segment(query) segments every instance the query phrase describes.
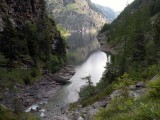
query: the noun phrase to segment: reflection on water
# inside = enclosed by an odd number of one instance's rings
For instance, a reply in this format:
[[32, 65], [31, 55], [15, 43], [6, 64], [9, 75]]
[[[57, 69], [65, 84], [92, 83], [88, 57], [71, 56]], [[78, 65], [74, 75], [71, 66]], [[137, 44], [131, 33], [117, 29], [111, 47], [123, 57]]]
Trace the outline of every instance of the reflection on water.
[[68, 57], [70, 62], [74, 65], [78, 65], [82, 63], [86, 60], [88, 56], [99, 48], [99, 44], [96, 38], [96, 35], [94, 34], [88, 34], [78, 33], [74, 33], [70, 36], [69, 37], [67, 41], [69, 48]]
[[[46, 111], [46, 118], [42, 118], [45, 120], [48, 120], [56, 115], [60, 114], [61, 112], [61, 108], [65, 106], [70, 103], [77, 101], [79, 98], [78, 92], [79, 92], [81, 87], [84, 85], [86, 85], [86, 81], [81, 79], [81, 78], [91, 75], [91, 79], [95, 86], [98, 81], [100, 80], [105, 69], [106, 62], [108, 62], [110, 61], [110, 57], [106, 57], [108, 56], [103, 52], [98, 50], [98, 47], [99, 45], [94, 35], [86, 35], [74, 34], [74, 38], [72, 35], [68, 41], [69, 47], [70, 47], [70, 51], [69, 54], [75, 54], [71, 57], [70, 55], [70, 60], [74, 60], [72, 62], [74, 63], [76, 72], [74, 76], [71, 79], [71, 84], [63, 86], [61, 90], [59, 91], [55, 97], [50, 99], [46, 105], [44, 107]], [[78, 59], [82, 58], [81, 59], [81, 60]]]

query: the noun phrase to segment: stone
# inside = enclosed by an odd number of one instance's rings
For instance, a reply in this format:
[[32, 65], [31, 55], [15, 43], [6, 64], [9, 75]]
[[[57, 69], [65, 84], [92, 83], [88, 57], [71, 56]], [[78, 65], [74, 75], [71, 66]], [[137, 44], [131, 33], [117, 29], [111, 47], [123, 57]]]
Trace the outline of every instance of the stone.
[[122, 90], [115, 90], [115, 92], [114, 90], [110, 96], [112, 100], [113, 99], [116, 97], [122, 96], [124, 93], [124, 91]]
[[80, 117], [76, 120], [85, 120], [81, 117]]
[[78, 112], [76, 112], [72, 115], [74, 115], [74, 119], [76, 119], [76, 120], [80, 117], [80, 113]]
[[94, 109], [95, 108], [104, 107], [107, 105], [107, 101], [103, 100], [104, 101], [97, 102], [93, 104]]
[[29, 98], [25, 100], [25, 106], [29, 106], [37, 102], [36, 101], [36, 100], [32, 98]]
[[63, 117], [59, 116], [56, 116], [52, 119], [55, 120], [64, 120]]
[[136, 90], [136, 85], [130, 85], [129, 88], [131, 90]]
[[94, 115], [100, 110], [97, 109], [92, 109], [87, 112], [87, 117], [86, 115], [87, 118], [85, 119], [90, 120], [92, 120]]
[[145, 84], [142, 80], [140, 83], [139, 81], [136, 85], [136, 87], [140, 87], [144, 88], [145, 86]]

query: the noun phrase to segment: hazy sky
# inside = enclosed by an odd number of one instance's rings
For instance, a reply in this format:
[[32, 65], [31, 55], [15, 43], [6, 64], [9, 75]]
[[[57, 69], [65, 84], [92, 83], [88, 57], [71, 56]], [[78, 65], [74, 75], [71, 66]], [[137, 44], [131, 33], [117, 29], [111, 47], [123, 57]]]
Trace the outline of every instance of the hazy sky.
[[97, 4], [104, 5], [102, 6], [107, 6], [111, 8], [115, 11], [122, 11], [126, 6], [128, 1], [128, 3], [130, 3], [135, 0], [90, 0], [93, 2]]

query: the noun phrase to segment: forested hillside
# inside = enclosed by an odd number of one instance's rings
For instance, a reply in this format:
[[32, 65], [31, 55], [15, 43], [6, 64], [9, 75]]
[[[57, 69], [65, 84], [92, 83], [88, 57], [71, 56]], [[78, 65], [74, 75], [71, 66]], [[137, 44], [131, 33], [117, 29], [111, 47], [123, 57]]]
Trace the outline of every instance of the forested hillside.
[[[128, 120], [130, 119], [135, 120], [139, 119], [140, 120], [160, 120], [160, 93], [159, 95], [160, 87], [160, 0], [135, 0], [132, 4], [128, 5], [120, 15], [110, 24], [105, 24], [102, 28], [98, 36], [99, 40], [102, 44], [102, 49], [111, 55], [111, 62], [106, 64], [106, 69], [100, 82], [94, 87], [91, 82], [91, 75], [85, 78], [89, 84], [80, 93], [81, 97], [81, 101], [77, 104], [84, 106], [83, 110], [89, 109], [95, 112], [92, 119], [100, 120], [104, 120], [108, 119], [113, 120]], [[76, 104], [72, 104], [72, 108], [75, 109]], [[80, 113], [85, 116], [83, 112]]]
[[100, 29], [104, 24], [104, 23], [108, 22], [108, 18], [105, 17], [96, 7], [90, 0], [53, 0], [46, 0], [47, 5], [47, 9], [50, 16], [52, 18], [54, 17], [56, 22], [61, 25], [69, 31], [72, 32], [77, 31], [81, 31], [85, 32], [86, 31], [90, 31], [95, 30], [93, 31]]
[[[44, 73], [48, 72], [51, 73], [55, 72], [66, 63], [66, 47], [65, 43], [56, 27], [55, 21], [48, 17], [46, 13], [44, 0], [31, 0], [27, 1], [23, 0], [22, 1], [16, 0], [0, 0], [0, 119], [5, 120], [13, 119], [14, 114], [9, 110], [1, 104], [9, 105], [12, 104], [13, 106], [13, 98], [17, 100], [15, 93], [15, 89], [18, 89], [17, 85], [23, 86], [32, 84], [36, 80]], [[8, 100], [6, 96], [11, 96]], [[14, 103], [15, 107], [17, 105]], [[19, 118], [14, 118], [17, 119]]]
[[105, 25], [102, 29], [100, 34], [105, 34], [106, 38], [105, 39], [106, 44], [107, 44], [113, 48], [116, 52], [116, 54], [112, 56], [112, 62], [115, 67], [117, 70], [116, 76], [122, 75], [125, 72], [134, 72], [136, 71], [137, 73], [144, 70], [151, 65], [155, 65], [155, 67], [159, 67], [159, 61], [160, 57], [159, 48], [160, 46], [159, 33], [160, 7], [160, 1], [158, 0], [151, 1], [149, 0], [135, 0], [132, 4], [126, 7], [126, 8], [118, 17], [112, 24], [105, 24]]

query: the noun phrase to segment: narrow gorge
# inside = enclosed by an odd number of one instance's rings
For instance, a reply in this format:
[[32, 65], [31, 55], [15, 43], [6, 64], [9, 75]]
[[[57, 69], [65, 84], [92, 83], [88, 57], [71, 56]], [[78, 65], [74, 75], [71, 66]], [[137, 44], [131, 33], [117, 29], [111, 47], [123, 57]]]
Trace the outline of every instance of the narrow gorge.
[[[113, 0], [100, 1], [88, 0], [0, 0], [0, 120], [131, 120], [159, 120], [160, 118], [160, 36], [160, 0], [131, 0], [127, 1], [123, 0], [119, 3]], [[117, 15], [117, 11], [120, 6], [122, 11]]]

